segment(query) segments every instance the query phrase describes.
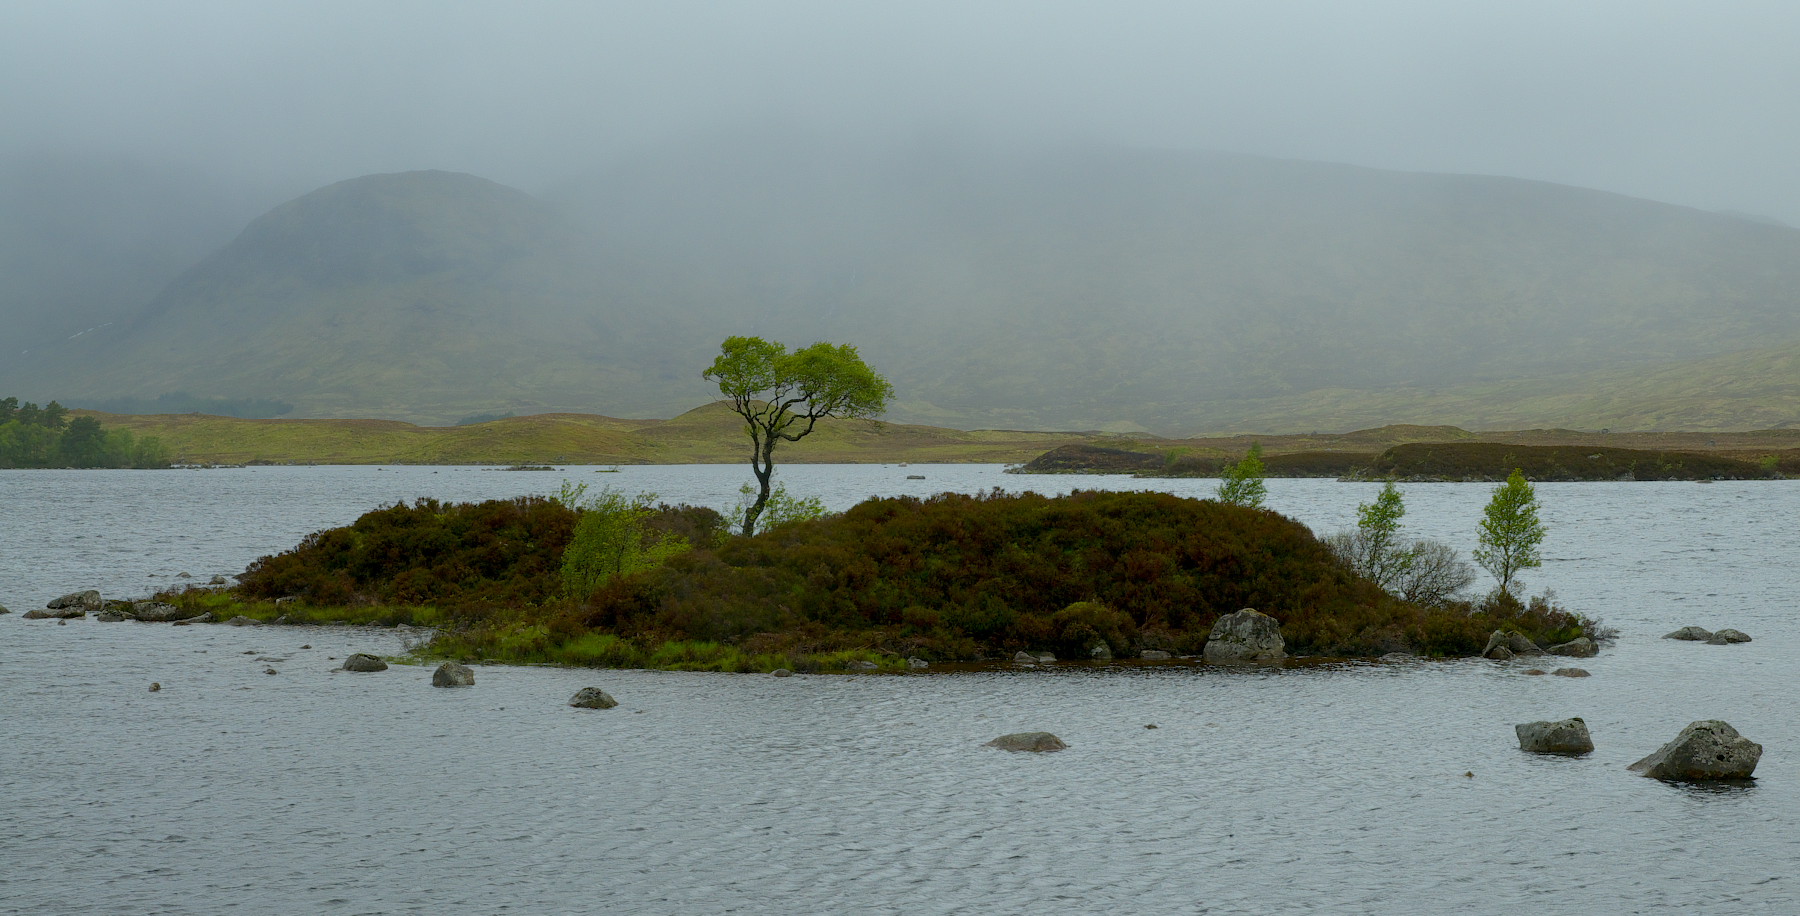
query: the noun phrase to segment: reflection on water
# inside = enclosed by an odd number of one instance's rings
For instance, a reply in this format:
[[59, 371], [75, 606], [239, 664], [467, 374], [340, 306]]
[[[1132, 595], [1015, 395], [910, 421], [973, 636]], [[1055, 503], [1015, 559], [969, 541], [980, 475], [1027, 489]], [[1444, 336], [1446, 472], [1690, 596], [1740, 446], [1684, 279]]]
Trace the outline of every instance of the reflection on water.
[[[1281, 669], [1072, 665], [897, 676], [762, 676], [482, 667], [471, 690], [433, 690], [424, 667], [358, 675], [334, 670], [350, 651], [399, 652], [393, 631], [54, 623], [0, 616], [0, 863], [0, 913], [382, 912], [1020, 912], [1040, 909], [1231, 913], [1800, 912], [1797, 778], [1791, 564], [1800, 486], [1723, 484], [1543, 484], [1548, 562], [1529, 582], [1622, 628], [1618, 646], [1582, 663], [1591, 679], [1524, 676], [1527, 666], [1477, 661], [1331, 664]], [[76, 586], [139, 594], [185, 570], [204, 580], [381, 503], [421, 495], [465, 499], [555, 488], [558, 477], [467, 469], [261, 469], [187, 473], [0, 472], [0, 603], [19, 611]], [[1699, 718], [1723, 718], [1767, 748], [1754, 785], [1700, 787], [1645, 780], [1624, 768]], [[997, 468], [790, 468], [788, 486], [844, 506], [866, 495], [989, 487], [1144, 486], [1144, 481], [1000, 477]], [[1408, 527], [1468, 549], [1487, 485], [1408, 486]], [[1271, 503], [1324, 531], [1347, 524], [1376, 488], [1323, 481], [1270, 481]], [[744, 475], [737, 468], [625, 468], [607, 484], [727, 507]], [[1598, 749], [1580, 759], [1521, 754], [1512, 725], [1574, 715], [1586, 719]], [[1055, 755], [1010, 754], [981, 746], [1000, 733], [1051, 730], [1071, 746]], [[1658, 638], [1685, 623], [1746, 630], [1754, 643], [1715, 647]], [[569, 709], [566, 699], [586, 685], [604, 686], [623, 705], [609, 712]], [[1210, 481], [1176, 481], [1170, 487], [1204, 496]]]

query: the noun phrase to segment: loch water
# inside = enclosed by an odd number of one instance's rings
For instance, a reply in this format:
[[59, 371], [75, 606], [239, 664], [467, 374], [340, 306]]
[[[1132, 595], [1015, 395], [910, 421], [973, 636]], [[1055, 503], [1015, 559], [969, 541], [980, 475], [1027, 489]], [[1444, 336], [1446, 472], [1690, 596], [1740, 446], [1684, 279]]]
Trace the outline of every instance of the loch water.
[[[0, 471], [0, 603], [15, 613], [0, 617], [0, 913], [1004, 913], [1034, 911], [1184, 913], [1800, 913], [1800, 634], [1800, 482], [1540, 484], [1547, 562], [1525, 584], [1619, 629], [1620, 635], [1577, 679], [1523, 674], [1530, 665], [1479, 661], [1326, 664], [1273, 669], [1060, 666], [954, 674], [769, 676], [483, 666], [472, 690], [433, 690], [424, 666], [357, 675], [335, 670], [349, 652], [400, 653], [410, 634], [384, 629], [189, 626], [21, 620], [20, 613], [77, 588], [121, 598], [226, 573], [375, 507], [426, 496], [454, 501], [557, 491], [564, 479], [727, 508], [748, 474], [730, 465], [514, 472], [472, 468], [255, 468], [196, 471]], [[1004, 489], [1151, 488], [1204, 497], [1214, 482], [1005, 476], [999, 466], [793, 466], [781, 471], [788, 487], [840, 509], [868, 496]], [[1647, 780], [1624, 769], [1695, 719], [1722, 718], [1766, 747], [1753, 785], [1697, 786]], [[1491, 484], [1406, 485], [1407, 531], [1470, 551]], [[1349, 526], [1377, 486], [1322, 480], [1269, 480], [1269, 505], [1325, 533]], [[1514, 723], [1574, 716], [1587, 720], [1598, 750], [1578, 759], [1519, 752]], [[1000, 733], [1054, 731], [1071, 746], [1058, 754], [1011, 754], [981, 746]], [[1754, 642], [1719, 647], [1659, 638], [1682, 624], [1743, 629]], [[567, 697], [595, 684], [621, 701], [613, 711], [571, 710]]]

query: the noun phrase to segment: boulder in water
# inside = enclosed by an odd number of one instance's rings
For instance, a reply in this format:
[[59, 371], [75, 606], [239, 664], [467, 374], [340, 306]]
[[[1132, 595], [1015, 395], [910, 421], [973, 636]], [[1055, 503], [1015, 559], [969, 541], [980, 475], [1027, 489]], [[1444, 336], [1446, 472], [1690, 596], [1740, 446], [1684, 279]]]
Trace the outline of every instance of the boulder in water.
[[618, 706], [617, 701], [602, 689], [595, 687], [585, 687], [578, 691], [569, 702], [571, 707], [590, 709], [609, 709]]
[[1752, 641], [1748, 635], [1736, 629], [1726, 628], [1714, 632], [1710, 638], [1706, 640], [1709, 645], [1721, 645], [1741, 643], [1746, 643]]
[[1253, 609], [1246, 608], [1221, 617], [1214, 623], [1203, 651], [1203, 661], [1214, 664], [1277, 661], [1285, 658], [1285, 644], [1278, 621]]
[[1688, 641], [1706, 641], [1712, 638], [1712, 632], [1697, 626], [1685, 626], [1665, 635], [1661, 638]]
[[1594, 745], [1583, 719], [1575, 717], [1558, 721], [1540, 721], [1515, 725], [1515, 730], [1521, 750], [1538, 753], [1561, 754], [1585, 754], [1594, 750]]
[[87, 613], [86, 609], [79, 607], [64, 607], [62, 608], [48, 608], [29, 611], [22, 615], [23, 619], [53, 619], [62, 620], [85, 617]]
[[3, 615], [11, 613], [4, 605], [0, 605], [0, 615]]
[[770, 676], [774, 677], [783, 678], [792, 677], [794, 673], [790, 670], [785, 668], [779, 668], [770, 672]]
[[1582, 678], [1589, 677], [1590, 673], [1584, 669], [1571, 667], [1555, 669], [1551, 674], [1557, 676], [1575, 678]]
[[1719, 720], [1702, 720], [1691, 723], [1674, 739], [1650, 755], [1630, 765], [1627, 769], [1657, 779], [1700, 781], [1751, 778], [1762, 751], [1762, 746], [1742, 737], [1731, 725]]
[[364, 653], [355, 653], [347, 657], [340, 670], [356, 672], [374, 672], [386, 670], [389, 666], [380, 658], [372, 654]]
[[1586, 637], [1579, 637], [1568, 642], [1549, 647], [1545, 650], [1548, 654], [1566, 657], [1594, 657], [1598, 652], [1598, 647], [1593, 641]]
[[432, 683], [433, 687], [469, 687], [474, 685], [474, 672], [467, 666], [453, 662], [444, 662], [433, 672]]
[[[1505, 631], [1497, 630], [1492, 633], [1482, 654], [1485, 658], [1504, 660], [1519, 656], [1534, 656], [1543, 654], [1543, 650], [1529, 639], [1516, 631]], [[1500, 653], [1501, 648], [1506, 650], [1505, 654]]]
[[80, 592], [72, 593], [59, 597], [47, 603], [46, 608], [57, 610], [76, 608], [86, 611], [99, 611], [105, 604], [98, 590], [86, 590]]
[[993, 747], [1008, 751], [1037, 752], [1059, 751], [1068, 747], [1058, 736], [1045, 732], [1029, 732], [1005, 735], [988, 742], [985, 746]]

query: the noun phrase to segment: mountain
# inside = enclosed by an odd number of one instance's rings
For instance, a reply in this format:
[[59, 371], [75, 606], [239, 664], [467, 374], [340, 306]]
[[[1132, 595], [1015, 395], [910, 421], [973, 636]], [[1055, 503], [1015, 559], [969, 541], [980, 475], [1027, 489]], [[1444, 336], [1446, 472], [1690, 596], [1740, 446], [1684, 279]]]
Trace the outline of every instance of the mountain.
[[480, 412], [574, 410], [629, 417], [671, 416], [713, 397], [699, 376], [724, 336], [752, 332], [798, 345], [821, 339], [853, 343], [899, 390], [893, 419], [969, 427], [1146, 430], [1174, 436], [1204, 431], [1346, 429], [1404, 422], [1458, 425], [1737, 428], [1794, 423], [1792, 386], [1800, 380], [1800, 229], [1565, 186], [1497, 177], [1419, 174], [1221, 154], [1086, 147], [1007, 149], [940, 140], [853, 149], [794, 136], [700, 140], [625, 162], [537, 197], [464, 174], [422, 172], [354, 178], [277, 207], [166, 288], [132, 321], [72, 340], [11, 373], [0, 366], [0, 390], [92, 397], [169, 392], [283, 399], [302, 416], [372, 416], [442, 423]]
[[191, 170], [132, 161], [33, 156], [0, 161], [0, 338], [0, 366], [28, 352], [137, 313], [166, 284], [225, 242], [265, 205], [245, 204], [235, 189]]
[[557, 212], [527, 194], [471, 175], [430, 171], [364, 177], [334, 184], [277, 207], [251, 223], [229, 244], [176, 279], [132, 319], [70, 341], [46, 360], [80, 366], [55, 388], [66, 403], [134, 391], [279, 398], [297, 404], [299, 415], [404, 416], [444, 422], [488, 409], [550, 410], [605, 401], [634, 413], [677, 412], [694, 401], [661, 396], [671, 339], [667, 314], [622, 307], [604, 289], [607, 260], [583, 233]]

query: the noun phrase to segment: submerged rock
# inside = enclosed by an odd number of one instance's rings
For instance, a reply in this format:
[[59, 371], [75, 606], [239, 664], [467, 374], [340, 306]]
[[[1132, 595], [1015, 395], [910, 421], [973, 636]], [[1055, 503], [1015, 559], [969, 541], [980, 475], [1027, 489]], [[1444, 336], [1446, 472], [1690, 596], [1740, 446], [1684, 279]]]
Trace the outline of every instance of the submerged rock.
[[1706, 640], [1708, 644], [1717, 645], [1744, 643], [1752, 641], [1748, 635], [1736, 629], [1726, 628], [1714, 632], [1710, 638]]
[[790, 669], [780, 668], [770, 672], [770, 676], [781, 678], [792, 677], [793, 673]]
[[617, 701], [602, 689], [595, 687], [585, 687], [578, 691], [569, 701], [569, 705], [576, 708], [597, 709], [609, 709], [618, 706]]
[[1067, 748], [1066, 743], [1056, 736], [1047, 732], [1031, 732], [1004, 735], [983, 745], [1009, 751], [1036, 752], [1058, 751]]
[[1545, 650], [1548, 654], [1567, 657], [1595, 657], [1598, 652], [1598, 647], [1593, 641], [1586, 637], [1579, 637], [1571, 641], [1550, 647]]
[[1677, 737], [1648, 756], [1630, 765], [1628, 769], [1651, 778], [1695, 781], [1751, 778], [1762, 752], [1762, 746], [1742, 737], [1731, 725], [1719, 720], [1701, 720], [1688, 724]]
[[1253, 609], [1246, 608], [1219, 618], [1213, 626], [1202, 653], [1204, 661], [1211, 664], [1274, 661], [1285, 659], [1285, 644], [1278, 621]]
[[1582, 678], [1589, 677], [1590, 673], [1584, 669], [1578, 668], [1568, 667], [1566, 668], [1558, 668], [1552, 672], [1552, 676], [1557, 676], [1575, 678]]
[[1706, 641], [1712, 638], [1712, 632], [1697, 626], [1686, 626], [1665, 635], [1661, 638], [1668, 639], [1691, 641]]
[[444, 662], [433, 672], [432, 683], [433, 687], [469, 687], [474, 685], [475, 680], [473, 671], [468, 666], [453, 662]]
[[386, 670], [388, 667], [387, 663], [375, 655], [366, 653], [354, 653], [346, 658], [340, 670], [356, 672], [374, 672]]
[[1538, 753], [1563, 754], [1584, 754], [1594, 750], [1594, 745], [1583, 719], [1576, 717], [1558, 721], [1540, 721], [1515, 725], [1515, 730], [1521, 750]]

